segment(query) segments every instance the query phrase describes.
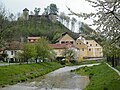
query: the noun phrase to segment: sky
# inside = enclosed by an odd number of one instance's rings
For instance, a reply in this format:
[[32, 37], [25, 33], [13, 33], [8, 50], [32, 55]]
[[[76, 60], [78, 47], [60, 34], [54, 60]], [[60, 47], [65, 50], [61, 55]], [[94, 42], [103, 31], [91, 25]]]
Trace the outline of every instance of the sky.
[[[6, 8], [8, 10], [12, 13], [14, 13], [16, 16], [18, 12], [19, 14], [19, 12], [22, 13], [22, 11], [24, 8], [28, 8], [30, 12], [31, 11], [35, 11], [34, 10], [35, 7], [40, 8], [41, 8], [41, 12], [40, 10], [41, 14], [44, 10], [44, 8], [45, 8], [52, 3], [56, 4], [59, 9], [59, 12], [63, 12], [64, 11], [66, 15], [70, 13], [68, 9], [66, 8], [68, 7], [73, 11], [77, 13], [81, 12], [88, 13], [95, 12], [95, 9], [91, 7], [87, 1], [83, 0], [0, 0], [2, 3]], [[85, 22], [85, 23], [89, 23], [87, 24], [91, 23], [90, 19], [89, 21], [85, 21], [81, 18], [82, 19], [78, 18], [76, 19], [78, 19]]]

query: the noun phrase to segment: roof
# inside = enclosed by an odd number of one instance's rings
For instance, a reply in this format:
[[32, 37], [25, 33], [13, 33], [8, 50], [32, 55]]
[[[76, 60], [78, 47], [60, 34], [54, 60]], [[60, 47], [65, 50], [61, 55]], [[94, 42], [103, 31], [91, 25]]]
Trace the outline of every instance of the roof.
[[69, 32], [65, 32], [60, 35], [62, 36], [55, 41], [60, 41], [67, 33], [69, 36], [70, 37], [74, 40], [68, 33]]
[[24, 9], [22, 10], [24, 11], [30, 11], [26, 8]]
[[0, 48], [0, 52], [4, 50], [3, 48]]
[[26, 39], [40, 39], [40, 37], [29, 37]]
[[5, 49], [8, 50], [21, 50], [22, 48], [22, 44], [21, 43], [17, 41], [12, 41], [14, 42], [9, 43], [7, 48]]
[[70, 48], [74, 48], [78, 49], [78, 48], [71, 44], [49, 44], [50, 47], [54, 49], [61, 49]]
[[67, 47], [67, 45], [65, 44], [49, 44], [50, 47], [54, 49], [63, 49]]

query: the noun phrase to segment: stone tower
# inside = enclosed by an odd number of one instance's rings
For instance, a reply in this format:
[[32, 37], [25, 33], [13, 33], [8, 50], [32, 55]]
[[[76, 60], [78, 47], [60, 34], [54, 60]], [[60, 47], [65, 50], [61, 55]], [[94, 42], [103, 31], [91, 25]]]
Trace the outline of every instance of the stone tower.
[[23, 11], [23, 18], [24, 20], [28, 20], [29, 18], [29, 11], [26, 7]]

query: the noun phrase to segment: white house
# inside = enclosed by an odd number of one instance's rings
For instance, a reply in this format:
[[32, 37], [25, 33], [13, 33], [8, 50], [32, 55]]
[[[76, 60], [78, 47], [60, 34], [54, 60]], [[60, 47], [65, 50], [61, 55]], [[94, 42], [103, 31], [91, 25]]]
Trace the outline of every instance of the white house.
[[22, 46], [20, 42], [13, 41], [15, 42], [10, 43], [8, 47], [4, 50], [4, 54], [5, 52], [8, 56], [7, 57], [7, 61], [11, 62], [15, 62], [16, 61], [15, 56], [17, 52], [21, 52], [21, 50]]

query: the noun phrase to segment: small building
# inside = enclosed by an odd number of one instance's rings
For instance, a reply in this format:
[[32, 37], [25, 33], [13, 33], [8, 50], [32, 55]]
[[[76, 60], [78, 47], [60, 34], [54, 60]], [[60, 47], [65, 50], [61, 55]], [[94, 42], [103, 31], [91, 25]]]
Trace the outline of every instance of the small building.
[[17, 52], [21, 52], [22, 48], [22, 44], [20, 42], [14, 41], [10, 43], [9, 43], [8, 47], [4, 50], [4, 53], [8, 55], [7, 57], [7, 61], [10, 62], [17, 62], [15, 57]]
[[39, 40], [41, 38], [39, 37], [28, 37], [27, 40], [29, 43], [33, 43]]
[[56, 54], [56, 57], [63, 57], [63, 52], [66, 50], [67, 46], [66, 44], [49, 44], [49, 45], [53, 50]]
[[79, 56], [79, 49], [70, 44], [50, 44], [48, 45], [52, 48], [56, 55], [56, 58], [61, 59], [65, 58], [65, 57], [64, 53], [68, 50], [70, 50], [74, 51], [76, 60], [77, 60], [77, 59]]

